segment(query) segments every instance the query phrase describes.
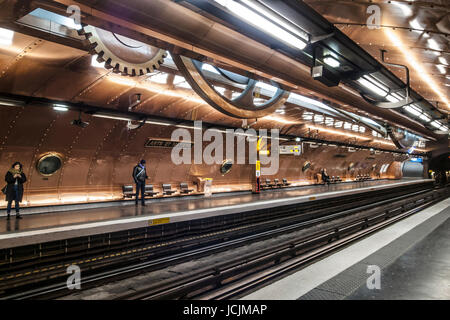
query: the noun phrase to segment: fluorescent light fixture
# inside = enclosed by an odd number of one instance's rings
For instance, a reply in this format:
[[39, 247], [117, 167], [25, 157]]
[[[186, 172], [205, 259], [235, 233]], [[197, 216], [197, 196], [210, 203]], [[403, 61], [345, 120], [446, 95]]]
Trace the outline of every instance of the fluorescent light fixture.
[[324, 121], [324, 116], [322, 115], [316, 115], [318, 114], [314, 115], [314, 122], [319, 123], [323, 123]]
[[146, 120], [145, 123], [148, 124], [160, 125], [164, 126], [168, 126], [172, 125], [171, 123], [167, 123], [156, 121], [152, 121]]
[[446, 74], [446, 69], [444, 65], [436, 65], [437, 69], [439, 70], [441, 74]]
[[104, 68], [105, 66], [105, 62], [101, 62], [101, 63], [97, 61], [97, 59], [98, 55], [93, 55], [91, 59], [91, 66], [98, 68]]
[[54, 104], [53, 107], [54, 110], [59, 111], [67, 111], [69, 110], [67, 106], [62, 104]]
[[424, 29], [422, 25], [417, 21], [417, 18], [409, 22], [410, 26], [414, 29], [415, 29], [417, 30], [413, 30], [420, 33], [424, 31]]
[[421, 119], [427, 122], [431, 121], [431, 118], [427, 115], [423, 113], [418, 117]]
[[295, 140], [296, 142], [300, 142], [302, 140], [298, 137], [296, 137]]
[[83, 27], [79, 24], [76, 24], [74, 20], [75, 19], [70, 18], [39, 8], [37, 8], [30, 13], [30, 15], [43, 19], [48, 20], [67, 27], [71, 29], [74, 29], [79, 30]]
[[449, 65], [447, 61], [444, 57], [440, 57], [438, 58], [440, 63], [444, 65], [448, 65], [447, 66]]
[[[105, 114], [93, 114], [94, 117], [101, 118], [109, 119], [113, 120], [128, 121], [126, 122], [133, 121], [139, 121], [141, 120], [129, 118], [125, 117], [117, 116]], [[169, 126], [173, 125], [172, 123], [159, 121], [147, 120], [144, 122], [147, 124], [151, 124], [165, 126]]]
[[24, 101], [10, 99], [6, 99], [0, 98], [0, 106], [10, 106], [17, 107], [24, 106]]
[[302, 118], [303, 120], [310, 121], [313, 119], [314, 114], [311, 112], [309, 112], [305, 111], [304, 113], [303, 111]]
[[434, 39], [431, 38], [427, 40], [429, 48], [431, 49], [440, 51], [441, 49], [439, 45]]
[[387, 95], [388, 91], [381, 88], [380, 89], [381, 84], [377, 85], [376, 85], [371, 81], [369, 81], [364, 75], [364, 77], [357, 80], [360, 84], [374, 93], [380, 96], [384, 97]]
[[[307, 46], [304, 34], [290, 24], [284, 22], [282, 18], [278, 18], [275, 13], [273, 13], [263, 7], [258, 5], [252, 1], [246, 0], [241, 1], [248, 6], [247, 7], [241, 4], [233, 0], [215, 0], [215, 1], [229, 10], [234, 14], [260, 30], [280, 40], [290, 46], [302, 50]], [[253, 10], [248, 9], [250, 6]], [[278, 26], [279, 24], [282, 28]]]
[[338, 60], [331, 56], [325, 56], [324, 59], [324, 63], [325, 63], [330, 66], [334, 68], [336, 68], [340, 66], [340, 62]]
[[445, 126], [441, 123], [438, 121], [434, 121], [430, 123], [432, 126], [442, 131], [448, 131], [449, 129], [449, 128]]
[[441, 126], [441, 125], [438, 121], [434, 121], [430, 123], [432, 126], [439, 129]]
[[266, 83], [262, 82], [257, 82], [255, 86], [257, 87], [268, 91], [274, 93], [279, 89], [275, 87]]
[[131, 121], [134, 120], [129, 118], [116, 116], [111, 115], [101, 114], [93, 114], [93, 117], [109, 119], [116, 120], [129, 121]]
[[386, 95], [386, 99], [391, 102], [396, 103], [394, 102], [399, 102], [400, 100], [396, 98], [396, 97], [392, 95], [388, 95], [387, 97]]
[[404, 110], [411, 114], [415, 116], [420, 116], [422, 113], [422, 109], [421, 109], [414, 105], [411, 105], [403, 107]]
[[14, 31], [8, 29], [0, 28], [0, 45], [3, 46], [10, 46], [12, 43], [14, 35]]

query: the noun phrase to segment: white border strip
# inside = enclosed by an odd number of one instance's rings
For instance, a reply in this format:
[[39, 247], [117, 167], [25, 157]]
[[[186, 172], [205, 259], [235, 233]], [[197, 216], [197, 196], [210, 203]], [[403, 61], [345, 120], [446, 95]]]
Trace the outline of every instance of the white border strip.
[[450, 198], [446, 199], [434, 205], [392, 225], [362, 240], [295, 273], [271, 284], [242, 298], [242, 300], [295, 300], [362, 260], [380, 249], [427, 220], [432, 217], [441, 212], [450, 206]]

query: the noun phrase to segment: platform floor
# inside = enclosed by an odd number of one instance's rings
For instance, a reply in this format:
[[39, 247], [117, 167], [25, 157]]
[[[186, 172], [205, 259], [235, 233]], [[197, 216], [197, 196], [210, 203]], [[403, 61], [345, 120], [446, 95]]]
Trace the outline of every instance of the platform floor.
[[[354, 183], [349, 183], [333, 184], [329, 186], [308, 186], [293, 188], [267, 190], [259, 194], [246, 193], [238, 195], [224, 196], [208, 198], [166, 198], [167, 201], [154, 200], [148, 199], [145, 207], [140, 205], [136, 207], [133, 201], [128, 201], [127, 206], [119, 205], [110, 207], [80, 210], [60, 211], [46, 213], [23, 215], [24, 219], [18, 221], [18, 228], [13, 227], [15, 223], [14, 210], [12, 212], [10, 223], [5, 219], [0, 219], [0, 233], [15, 231], [21, 231], [39, 229], [57, 226], [108, 220], [146, 215], [155, 215], [202, 209], [215, 208], [219, 209], [223, 207], [267, 200], [274, 200], [309, 195], [313, 195], [331, 192], [357, 189], [373, 186], [397, 184], [402, 181], [396, 180], [382, 180], [378, 181], [370, 181]], [[2, 212], [4, 217], [6, 213]]]
[[[450, 300], [450, 197], [439, 203], [382, 230], [303, 269], [252, 293], [242, 299], [246, 300], [260, 299], [313, 300], [352, 300], [391, 299]], [[374, 285], [374, 270], [379, 267], [379, 289]]]
[[247, 193], [236, 195], [217, 196], [209, 198], [202, 197], [193, 198], [189, 197], [158, 200], [148, 200], [145, 207], [134, 205], [134, 201], [128, 201], [126, 205], [122, 204], [112, 207], [54, 212], [24, 215], [22, 220], [16, 220], [13, 214], [9, 221], [3, 216], [0, 220], [0, 248], [4, 248], [48, 241], [66, 239], [70, 237], [83, 236], [111, 232], [148, 226], [152, 224], [152, 220], [164, 218], [170, 220], [170, 223], [249, 211], [299, 203], [316, 200], [322, 200], [340, 195], [346, 195], [407, 185], [428, 182], [428, 179], [406, 180], [384, 180], [337, 184], [328, 186], [308, 186], [265, 191], [258, 194]]

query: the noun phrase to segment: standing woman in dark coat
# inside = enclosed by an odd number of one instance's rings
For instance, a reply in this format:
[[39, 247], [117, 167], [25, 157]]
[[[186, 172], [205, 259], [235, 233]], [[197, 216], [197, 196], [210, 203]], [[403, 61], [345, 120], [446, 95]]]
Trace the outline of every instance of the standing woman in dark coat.
[[24, 189], [22, 184], [26, 182], [26, 177], [22, 170], [22, 164], [19, 162], [15, 162], [10, 170], [6, 173], [5, 178], [6, 183], [7, 181], [6, 198], [7, 203], [8, 201], [7, 208], [7, 216], [9, 220], [10, 216], [12, 201], [15, 201], [15, 206], [16, 216], [17, 220], [22, 218], [19, 213], [19, 203], [22, 201]]

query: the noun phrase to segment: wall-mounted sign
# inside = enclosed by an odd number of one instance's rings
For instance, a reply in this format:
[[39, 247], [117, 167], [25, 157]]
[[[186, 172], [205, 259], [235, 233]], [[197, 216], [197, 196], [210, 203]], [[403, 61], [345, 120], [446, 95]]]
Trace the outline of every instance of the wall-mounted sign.
[[145, 143], [144, 147], [157, 147], [168, 148], [172, 148], [180, 144], [180, 147], [190, 149], [194, 143], [183, 141], [184, 142], [172, 141], [168, 139], [157, 139], [149, 138]]
[[280, 153], [281, 154], [285, 154], [300, 155], [301, 153], [301, 146], [299, 145], [283, 145], [279, 147]]

